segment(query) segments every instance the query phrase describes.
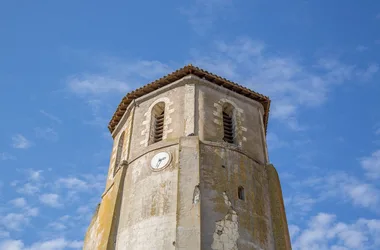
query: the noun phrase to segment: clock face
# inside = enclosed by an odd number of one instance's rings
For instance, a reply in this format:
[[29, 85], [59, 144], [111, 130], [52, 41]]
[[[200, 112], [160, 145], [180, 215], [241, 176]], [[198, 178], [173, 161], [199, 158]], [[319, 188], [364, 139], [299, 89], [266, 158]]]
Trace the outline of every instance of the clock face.
[[152, 158], [151, 163], [151, 168], [155, 170], [159, 170], [162, 169], [168, 165], [170, 161], [170, 154], [166, 152], [161, 152], [159, 153], [158, 153]]

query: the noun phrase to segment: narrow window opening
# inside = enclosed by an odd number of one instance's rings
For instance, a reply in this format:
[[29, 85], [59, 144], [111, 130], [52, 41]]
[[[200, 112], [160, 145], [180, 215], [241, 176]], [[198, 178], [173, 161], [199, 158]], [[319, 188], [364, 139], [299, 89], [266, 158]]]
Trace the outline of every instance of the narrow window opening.
[[152, 110], [152, 119], [150, 144], [158, 142], [163, 140], [164, 125], [165, 117], [165, 104], [162, 102], [155, 105]]
[[117, 150], [115, 163], [114, 170], [114, 174], [115, 174], [118, 167], [120, 163], [122, 155], [124, 140], [124, 133], [126, 132], [123, 132], [120, 136], [119, 138]]
[[224, 165], [222, 165], [222, 168], [226, 168], [226, 166]]
[[228, 104], [223, 109], [223, 125], [224, 135], [223, 140], [229, 143], [234, 143], [234, 138], [235, 136], [234, 129], [233, 110], [232, 106]]
[[162, 140], [163, 136], [164, 120], [164, 112], [163, 110], [160, 114], [155, 117], [154, 137], [154, 143]]
[[245, 200], [244, 192], [244, 188], [241, 186], [239, 186], [238, 189], [238, 198], [241, 200]]

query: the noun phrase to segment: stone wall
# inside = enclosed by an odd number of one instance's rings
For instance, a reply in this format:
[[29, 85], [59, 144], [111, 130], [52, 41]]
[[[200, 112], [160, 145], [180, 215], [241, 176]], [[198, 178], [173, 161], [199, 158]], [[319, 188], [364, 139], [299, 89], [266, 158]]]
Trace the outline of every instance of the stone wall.
[[[263, 107], [257, 102], [194, 76], [190, 75], [178, 81], [139, 98], [131, 103], [113, 134], [114, 140], [105, 192], [90, 225], [85, 238], [84, 249], [117, 249], [121, 250], [158, 249], [219, 249], [227, 250], [262, 249], [291, 249], [280, 185], [277, 174], [272, 166], [267, 167], [268, 160], [262, 119]], [[162, 141], [149, 145], [151, 110], [158, 102], [165, 102], [165, 128]], [[236, 144], [230, 144], [223, 141], [222, 106], [227, 102], [234, 106], [236, 137]], [[169, 167], [159, 171], [152, 171], [149, 163], [155, 154], [162, 151], [170, 152], [172, 158]], [[124, 133], [123, 148], [119, 167], [115, 165], [117, 147], [122, 133]], [[238, 187], [244, 187], [244, 200], [238, 198]]]
[[[265, 167], [257, 163], [252, 159], [238, 150], [222, 147], [217, 143], [207, 144], [201, 144], [200, 151], [200, 164], [201, 182], [200, 186], [201, 198], [201, 207], [202, 219], [201, 223], [202, 241], [202, 249], [237, 249], [241, 250], [248, 249], [273, 249], [273, 239], [270, 215], [270, 206], [269, 201]], [[244, 201], [238, 198], [238, 187], [244, 187]]]
[[260, 122], [262, 110], [261, 104], [247, 98], [240, 96], [233, 92], [214, 85], [209, 83], [204, 83], [197, 85], [198, 99], [198, 117], [199, 135], [201, 141], [221, 142], [223, 138], [223, 125], [222, 108], [225, 103], [229, 103], [235, 108], [236, 140], [236, 145], [241, 149], [247, 152], [252, 157], [261, 163], [266, 163], [265, 148], [265, 143], [263, 135], [264, 131]]

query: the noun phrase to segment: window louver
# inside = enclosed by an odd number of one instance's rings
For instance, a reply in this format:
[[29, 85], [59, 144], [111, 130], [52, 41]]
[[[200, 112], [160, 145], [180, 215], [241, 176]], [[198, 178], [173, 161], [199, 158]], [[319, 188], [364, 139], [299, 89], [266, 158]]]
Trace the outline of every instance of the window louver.
[[224, 136], [223, 140], [229, 143], [233, 143], [234, 141], [233, 125], [233, 121], [231, 116], [225, 112], [223, 112], [223, 120], [224, 132]]
[[154, 133], [154, 143], [162, 140], [163, 136], [164, 120], [164, 111], [162, 111], [162, 113], [156, 116], [155, 122]]

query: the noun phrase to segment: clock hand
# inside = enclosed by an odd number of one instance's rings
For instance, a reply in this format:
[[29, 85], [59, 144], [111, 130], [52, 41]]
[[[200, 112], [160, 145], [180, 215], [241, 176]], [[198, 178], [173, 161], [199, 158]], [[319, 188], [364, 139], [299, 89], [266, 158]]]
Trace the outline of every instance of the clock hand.
[[158, 168], [159, 164], [161, 163], [162, 159], [159, 159], [157, 163], [155, 168]]

